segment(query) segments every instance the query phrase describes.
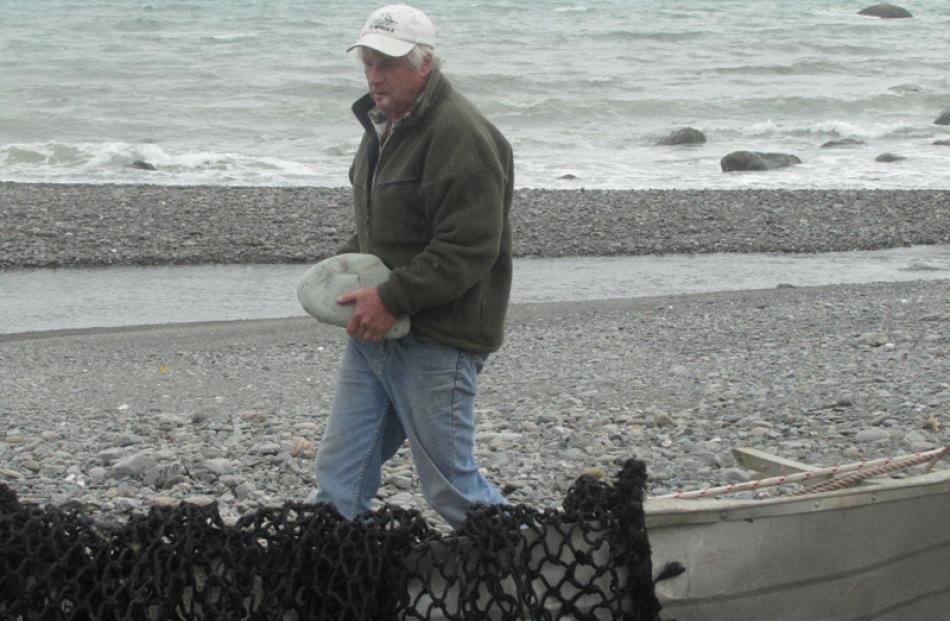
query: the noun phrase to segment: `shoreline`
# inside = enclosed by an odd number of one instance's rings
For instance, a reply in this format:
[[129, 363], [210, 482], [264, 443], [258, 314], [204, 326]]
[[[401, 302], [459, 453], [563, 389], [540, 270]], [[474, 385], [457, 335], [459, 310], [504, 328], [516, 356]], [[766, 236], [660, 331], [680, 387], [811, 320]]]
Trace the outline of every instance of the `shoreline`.
[[[0, 269], [150, 265], [281, 263], [311, 263], [331, 255], [353, 233], [349, 188], [289, 187], [49, 184], [0, 182], [0, 215], [6, 225], [0, 235]], [[515, 192], [511, 214], [515, 257], [546, 257], [769, 252], [802, 253], [889, 248], [914, 245], [950, 243], [950, 190], [556, 190], [522, 189]]]

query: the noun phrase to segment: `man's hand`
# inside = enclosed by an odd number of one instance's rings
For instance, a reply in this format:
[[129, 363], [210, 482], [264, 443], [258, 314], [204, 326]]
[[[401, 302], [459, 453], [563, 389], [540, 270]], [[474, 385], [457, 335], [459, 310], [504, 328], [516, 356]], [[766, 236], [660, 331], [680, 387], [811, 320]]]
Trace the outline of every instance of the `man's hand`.
[[380, 342], [397, 320], [388, 310], [382, 302], [377, 290], [373, 288], [361, 288], [346, 292], [335, 301], [339, 304], [346, 304], [355, 303], [354, 313], [346, 327], [346, 331], [350, 336], [375, 343]]

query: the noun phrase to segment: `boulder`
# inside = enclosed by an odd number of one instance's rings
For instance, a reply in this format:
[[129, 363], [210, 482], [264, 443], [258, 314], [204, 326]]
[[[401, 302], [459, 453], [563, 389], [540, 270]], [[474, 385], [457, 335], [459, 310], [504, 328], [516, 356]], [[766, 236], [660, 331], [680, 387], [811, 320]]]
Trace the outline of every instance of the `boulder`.
[[935, 119], [934, 124], [943, 125], [950, 125], [950, 109], [944, 111]]
[[883, 19], [912, 18], [913, 16], [909, 11], [901, 7], [887, 3], [881, 3], [862, 9], [857, 13], [860, 15], [883, 18]]
[[134, 168], [151, 171], [157, 170], [156, 166], [146, 161], [140, 160], [134, 160], [131, 165]]
[[863, 140], [851, 138], [845, 138], [838, 140], [833, 140], [826, 142], [819, 147], [823, 149], [865, 145], [866, 144]]
[[780, 153], [769, 153], [745, 151], [735, 151], [724, 156], [720, 162], [722, 172], [741, 171], [760, 171], [780, 168], [803, 163], [798, 157], [793, 155]]
[[876, 162], [880, 162], [887, 163], [894, 162], [906, 159], [905, 157], [900, 155], [887, 152], [889, 153], [883, 153], [877, 156], [875, 159]]
[[[336, 300], [345, 292], [360, 288], [376, 288], [388, 279], [390, 271], [378, 257], [369, 254], [347, 253], [331, 257], [318, 263], [307, 271], [298, 284], [298, 298], [305, 311], [324, 323], [345, 327], [353, 313], [354, 304], [337, 305]], [[388, 339], [398, 339], [408, 334], [410, 327], [410, 320], [407, 315], [399, 319], [384, 337]]]
[[950, 139], [939, 139], [941, 140], [936, 140], [932, 143], [933, 145], [944, 146], [950, 146]]
[[684, 127], [672, 132], [666, 137], [657, 142], [657, 146], [677, 145], [700, 144], [706, 143], [707, 139], [703, 132], [697, 129], [690, 127]]

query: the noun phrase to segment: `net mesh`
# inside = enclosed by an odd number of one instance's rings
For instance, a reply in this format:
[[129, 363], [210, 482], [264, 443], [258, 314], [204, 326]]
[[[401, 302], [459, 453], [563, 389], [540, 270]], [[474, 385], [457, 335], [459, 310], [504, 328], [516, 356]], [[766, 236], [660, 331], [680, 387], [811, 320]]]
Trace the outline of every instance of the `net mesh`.
[[650, 553], [643, 513], [645, 466], [630, 459], [612, 483], [581, 476], [567, 493], [562, 511], [533, 509], [522, 505], [473, 507], [463, 528], [449, 536], [438, 533], [415, 511], [389, 506], [348, 521], [330, 506], [294, 503], [257, 509], [232, 524], [224, 523], [215, 505], [154, 508], [146, 515], [133, 515], [121, 524], [96, 523], [79, 509], [44, 507], [20, 502], [14, 492], [0, 484], [0, 618], [15, 620], [51, 619], [120, 621], [128, 619], [277, 620], [309, 619], [372, 620], [403, 619], [582, 619], [659, 620], [660, 605], [654, 594]]

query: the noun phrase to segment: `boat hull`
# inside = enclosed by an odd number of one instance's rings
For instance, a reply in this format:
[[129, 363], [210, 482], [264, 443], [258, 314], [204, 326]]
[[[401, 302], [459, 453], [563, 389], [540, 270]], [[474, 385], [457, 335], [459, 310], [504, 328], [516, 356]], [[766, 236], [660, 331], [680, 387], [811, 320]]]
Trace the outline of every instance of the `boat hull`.
[[761, 501], [697, 500], [655, 500], [647, 503], [646, 516], [655, 572], [674, 560], [686, 566], [685, 574], [657, 583], [657, 595], [664, 607], [662, 617], [683, 621], [695, 621], [780, 619], [784, 621], [859, 620], [889, 621], [945, 618], [950, 604], [950, 470], [907, 479], [898, 479], [834, 492]]

